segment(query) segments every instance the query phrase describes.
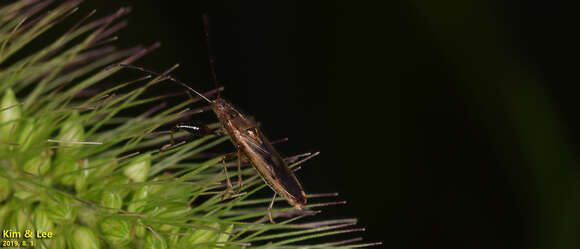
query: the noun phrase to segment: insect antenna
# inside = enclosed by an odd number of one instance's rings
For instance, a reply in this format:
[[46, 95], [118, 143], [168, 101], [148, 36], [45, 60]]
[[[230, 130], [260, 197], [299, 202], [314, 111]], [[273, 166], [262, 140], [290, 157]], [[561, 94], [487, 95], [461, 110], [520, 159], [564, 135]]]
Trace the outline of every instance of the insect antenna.
[[[215, 88], [218, 88], [216, 72], [215, 71], [215, 58], [212, 52], [210, 44], [209, 27], [209, 19], [207, 13], [202, 14], [203, 30], [203, 37], [205, 42], [208, 55], [209, 64], [211, 79], [213, 83]], [[220, 98], [220, 92], [218, 92], [218, 98]]]
[[[185, 83], [171, 76], [172, 75], [162, 74], [142, 67], [129, 64], [114, 64], [109, 66], [103, 71], [106, 71], [118, 66], [119, 67], [133, 69], [148, 73], [158, 77], [164, 78], [172, 81], [181, 85], [190, 91], [201, 97], [203, 99], [211, 104], [214, 102], [199, 92], [190, 87]], [[179, 66], [179, 64], [175, 64], [174, 68]], [[218, 90], [218, 95], [219, 93], [219, 88]]]

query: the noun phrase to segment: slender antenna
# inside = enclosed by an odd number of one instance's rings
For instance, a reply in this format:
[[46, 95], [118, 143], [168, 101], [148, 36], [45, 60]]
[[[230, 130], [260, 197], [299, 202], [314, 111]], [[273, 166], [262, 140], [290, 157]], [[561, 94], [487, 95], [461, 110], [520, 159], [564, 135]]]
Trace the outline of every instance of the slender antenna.
[[[216, 72], [215, 71], [215, 59], [212, 52], [210, 44], [209, 29], [209, 19], [207, 13], [203, 13], [202, 15], [202, 19], [204, 28], [203, 36], [206, 44], [206, 48], [208, 53], [209, 64], [211, 77], [215, 88], [218, 88]], [[218, 98], [220, 98], [220, 92], [218, 92]]]
[[[105, 68], [104, 71], [107, 71], [113, 68], [118, 66], [121, 67], [133, 69], [145, 72], [156, 76], [159, 77], [168, 79], [181, 85], [192, 92], [199, 96], [203, 99], [210, 103], [210, 104], [213, 103], [210, 99], [206, 97], [202, 94], [190, 87], [186, 84], [180, 80], [176, 79], [169, 75], [159, 73], [142, 67], [129, 64], [114, 64]], [[175, 64], [174, 68], [178, 66], [179, 66], [179, 64]]]

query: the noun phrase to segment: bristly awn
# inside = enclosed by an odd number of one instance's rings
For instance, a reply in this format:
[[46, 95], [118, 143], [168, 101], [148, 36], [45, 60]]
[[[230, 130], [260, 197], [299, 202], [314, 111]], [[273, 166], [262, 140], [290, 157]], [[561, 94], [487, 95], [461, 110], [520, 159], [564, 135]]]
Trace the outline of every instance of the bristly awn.
[[[242, 156], [248, 159], [264, 180], [275, 192], [271, 202], [268, 208], [268, 217], [273, 224], [274, 222], [271, 211], [277, 194], [283, 197], [290, 204], [301, 211], [308, 200], [302, 186], [294, 174], [266, 136], [262, 132], [259, 124], [241, 112], [229, 102], [221, 97], [218, 90], [218, 95], [215, 100], [211, 100], [199, 92], [190, 87], [183, 82], [176, 79], [169, 75], [159, 73], [137, 66], [126, 64], [116, 64], [112, 67], [117, 66], [135, 69], [171, 80], [181, 85], [193, 93], [210, 103], [211, 108], [219, 120], [224, 133], [227, 134], [237, 150], [238, 166], [238, 180], [241, 188], [241, 165], [240, 161]], [[206, 14], [202, 16], [204, 27], [204, 39], [206, 43], [208, 54], [211, 78], [217, 90], [217, 79], [215, 71], [215, 60], [210, 49], [208, 19]], [[198, 126], [179, 124], [176, 128], [196, 133], [203, 129]], [[231, 186], [224, 162], [224, 169], [226, 176], [228, 188], [226, 191], [230, 192]]]

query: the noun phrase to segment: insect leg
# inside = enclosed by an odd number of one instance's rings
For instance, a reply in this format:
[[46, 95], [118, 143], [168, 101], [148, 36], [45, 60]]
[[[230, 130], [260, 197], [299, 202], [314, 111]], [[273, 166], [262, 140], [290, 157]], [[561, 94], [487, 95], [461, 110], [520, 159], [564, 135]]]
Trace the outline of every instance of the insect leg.
[[222, 162], [225, 174], [227, 184], [227, 188], [226, 191], [222, 197], [222, 200], [227, 199], [231, 190], [232, 186], [230, 179], [225, 162], [225, 157], [223, 157], [222, 160]]
[[241, 162], [243, 157], [244, 159], [243, 155], [239, 149], [238, 147], [237, 152], [233, 153], [229, 153], [223, 156], [228, 159], [225, 160], [234, 159], [232, 158], [237, 157], [237, 164], [238, 182], [238, 193], [241, 192], [242, 186], [243, 186], [243, 182], [241, 170]]
[[272, 224], [276, 224], [276, 222], [274, 222], [272, 215], [272, 211], [273, 205], [277, 194], [278, 193], [274, 192], [274, 195], [270, 204], [268, 208], [268, 217], [269, 219]]
[[183, 123], [182, 123], [175, 125], [171, 130], [170, 137], [171, 135], [171, 144], [173, 145], [175, 144], [174, 137], [174, 133], [178, 130], [184, 130], [191, 134], [196, 135], [194, 136], [199, 136], [211, 134], [215, 134], [215, 132], [205, 125], [196, 123], [191, 123], [187, 124]]
[[171, 130], [170, 135], [170, 139], [171, 145], [175, 145], [174, 136], [174, 134], [177, 128], [173, 127]]
[[199, 134], [202, 135], [214, 134], [213, 130], [208, 127], [208, 126], [207, 126], [196, 122], [187, 124], [184, 123], [176, 124], [175, 129], [181, 129], [186, 131], [192, 134], [197, 135]]
[[237, 164], [238, 176], [238, 185], [239, 187], [238, 192], [241, 192], [242, 186], [243, 180], [242, 182], [241, 165], [241, 153], [238, 147], [237, 154], [237, 160], [238, 166]]
[[286, 142], [290, 139], [287, 137], [284, 138], [272, 141], [271, 142], [272, 146], [273, 145], [281, 143]]

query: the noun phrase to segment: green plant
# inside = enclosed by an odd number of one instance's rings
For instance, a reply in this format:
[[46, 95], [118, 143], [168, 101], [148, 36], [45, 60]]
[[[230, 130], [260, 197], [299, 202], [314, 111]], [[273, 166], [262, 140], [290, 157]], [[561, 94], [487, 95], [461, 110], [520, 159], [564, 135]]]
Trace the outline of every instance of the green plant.
[[[164, 96], [144, 98], [143, 93], [164, 79], [147, 76], [91, 93], [98, 85], [108, 81], [118, 69], [102, 70], [108, 65], [115, 63], [131, 63], [159, 46], [118, 50], [107, 44], [116, 39], [112, 35], [124, 23], [115, 22], [128, 11], [123, 8], [109, 16], [93, 21], [88, 17], [73, 25], [57, 39], [41, 45], [33, 44], [36, 39], [57, 25], [68, 25], [62, 22], [77, 10], [78, 1], [67, 1], [48, 11], [44, 10], [52, 1], [25, 0], [12, 3], [0, 8], [0, 226], [1, 230], [52, 232], [53, 238], [16, 239], [12, 241], [34, 243], [37, 248], [349, 248], [369, 246], [373, 243], [358, 244], [353, 240], [311, 245], [291, 246], [296, 242], [361, 230], [348, 228], [356, 223], [355, 218], [298, 223], [302, 218], [315, 212], [298, 213], [291, 207], [274, 209], [274, 215], [284, 221], [271, 225], [265, 215], [269, 199], [254, 199], [253, 194], [266, 186], [252, 168], [243, 169], [244, 181], [242, 193], [223, 200], [225, 176], [222, 172], [221, 156], [204, 161], [190, 158], [228, 139], [211, 135], [189, 142], [171, 145], [167, 134], [159, 132], [161, 126], [179, 118], [184, 108], [196, 101], [192, 100], [167, 108], [156, 108], [138, 115], [127, 116], [124, 111], [160, 101]], [[307, 205], [312, 208], [339, 202]]]

